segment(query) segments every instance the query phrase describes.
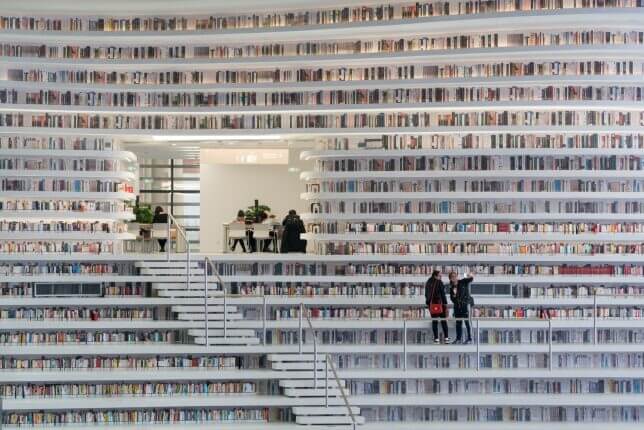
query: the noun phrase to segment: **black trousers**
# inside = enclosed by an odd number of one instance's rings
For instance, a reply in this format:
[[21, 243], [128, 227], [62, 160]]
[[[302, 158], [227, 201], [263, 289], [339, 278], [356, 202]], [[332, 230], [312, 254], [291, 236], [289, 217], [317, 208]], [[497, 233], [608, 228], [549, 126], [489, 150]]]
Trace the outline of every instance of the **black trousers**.
[[157, 238], [160, 249], [160, 252], [164, 252], [167, 241], [167, 239], [158, 239]]
[[246, 248], [243, 239], [234, 239], [232, 247], [232, 251], [235, 251], [235, 249], [238, 242], [241, 246], [244, 253], [246, 252]]
[[[455, 324], [456, 326], [456, 340], [462, 340], [463, 331], [462, 328], [464, 321], [467, 332], [467, 339], [470, 340], [472, 339], [471, 332], [471, 327], [469, 319], [463, 320], [457, 320]], [[463, 308], [454, 308], [454, 318], [469, 318], [469, 313], [467, 307]]]
[[441, 318], [441, 321], [440, 321], [444, 337], [446, 338], [450, 336], [448, 336], [448, 327], [447, 322], [445, 319], [447, 315], [444, 310], [442, 314], [431, 314], [432, 318], [432, 328], [434, 339], [439, 339], [438, 330], [438, 322], [437, 318]]

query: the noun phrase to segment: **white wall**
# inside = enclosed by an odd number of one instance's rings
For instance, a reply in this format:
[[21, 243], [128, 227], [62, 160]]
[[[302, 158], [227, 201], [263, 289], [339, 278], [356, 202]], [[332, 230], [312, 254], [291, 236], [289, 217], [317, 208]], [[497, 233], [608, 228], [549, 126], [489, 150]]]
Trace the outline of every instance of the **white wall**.
[[302, 170], [312, 170], [312, 163], [299, 161], [299, 151], [291, 150], [289, 156], [289, 165], [236, 165], [210, 164], [207, 157], [202, 157], [200, 174], [201, 222], [200, 252], [222, 253], [223, 229], [221, 225], [234, 219], [238, 210], [254, 204], [254, 199], [259, 199], [259, 203], [269, 206], [280, 221], [290, 209], [295, 209], [298, 213], [305, 212], [306, 204], [298, 197], [305, 189], [305, 183], [299, 178], [300, 172], [288, 172], [289, 167], [298, 167]]

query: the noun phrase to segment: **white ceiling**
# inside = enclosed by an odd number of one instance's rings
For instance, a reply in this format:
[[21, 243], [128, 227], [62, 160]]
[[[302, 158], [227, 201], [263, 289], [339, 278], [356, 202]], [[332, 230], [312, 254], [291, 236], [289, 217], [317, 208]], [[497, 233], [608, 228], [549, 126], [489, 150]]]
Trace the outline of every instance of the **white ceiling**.
[[200, 149], [227, 148], [284, 148], [297, 147], [298, 150], [309, 149], [313, 149], [315, 145], [314, 139], [310, 139], [269, 141], [236, 141], [232, 140], [222, 141], [194, 141], [170, 143], [171, 142], [158, 142], [146, 140], [134, 140], [122, 139], [124, 149], [129, 150], [137, 154], [140, 158], [174, 158], [193, 157], [198, 158]]
[[[120, 16], [143, 15], [171, 15], [182, 14], [186, 15], [195, 14], [231, 14], [268, 11], [314, 9], [340, 7], [356, 5], [381, 4], [383, 0], [235, 0], [0, 0], [0, 14], [5, 15], [17, 14], [40, 15], [68, 15], [72, 16], [87, 15], [107, 15]], [[405, 2], [410, 4], [412, 0], [394, 0], [387, 3]]]

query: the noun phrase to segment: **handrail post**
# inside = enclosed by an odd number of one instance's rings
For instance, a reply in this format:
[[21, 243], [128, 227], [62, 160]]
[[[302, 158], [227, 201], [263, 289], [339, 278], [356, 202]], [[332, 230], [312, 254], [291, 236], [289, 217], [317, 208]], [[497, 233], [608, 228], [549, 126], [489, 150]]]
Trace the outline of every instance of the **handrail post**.
[[318, 355], [317, 350], [317, 343], [316, 334], [314, 330], [313, 339], [313, 363], [314, 385], [314, 389], [317, 389], [318, 384], [317, 371], [317, 359]]
[[403, 370], [406, 371], [407, 369], [407, 321], [405, 318], [403, 321]]
[[300, 356], [302, 354], [303, 344], [303, 338], [302, 340], [303, 332], [303, 312], [304, 304], [300, 302], [299, 311], [299, 321], [298, 334], [299, 352]]
[[480, 369], [480, 324], [479, 326], [480, 321], [479, 318], [475, 318], [476, 326], [476, 370], [479, 371]]
[[267, 305], [267, 301], [266, 296], [267, 295], [263, 294], [262, 299], [263, 299], [262, 318], [262, 344], [266, 346], [266, 321]]
[[329, 384], [328, 375], [329, 359], [329, 355], [328, 352], [325, 356], [325, 407], [329, 407], [328, 400], [329, 396], [328, 391]]
[[593, 298], [593, 344], [597, 344], [597, 296], [596, 291], [594, 291]]
[[167, 238], [166, 257], [167, 261], [170, 261], [170, 251], [172, 246], [171, 233], [171, 215], [168, 215], [166, 225], [167, 234]]
[[206, 348], [209, 347], [209, 322], [208, 293], [208, 270], [209, 258], [206, 256], [204, 259], [204, 324], [205, 340], [205, 344]]
[[225, 284], [220, 280], [221, 285], [223, 294], [223, 336], [225, 340], [227, 337], [227, 293]]
[[[186, 241], [187, 256], [186, 267], [186, 275], [187, 289], [190, 290], [191, 288], [191, 258], [190, 247], [186, 237], [185, 239]], [[205, 271], [205, 266], [204, 269]]]
[[552, 348], [552, 323], [551, 319], [548, 319], [548, 333], [549, 346], [548, 350], [549, 358], [549, 369], [551, 372], [553, 367], [552, 362], [553, 357]]

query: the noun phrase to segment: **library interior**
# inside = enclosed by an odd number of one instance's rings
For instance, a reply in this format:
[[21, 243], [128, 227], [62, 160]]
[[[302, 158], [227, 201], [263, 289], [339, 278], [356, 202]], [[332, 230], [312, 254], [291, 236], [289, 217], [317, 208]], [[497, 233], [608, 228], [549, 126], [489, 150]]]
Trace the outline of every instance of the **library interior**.
[[365, 430], [642, 430], [644, 421], [644, 0], [112, 0], [0, 1], [0, 429], [78, 429]]

